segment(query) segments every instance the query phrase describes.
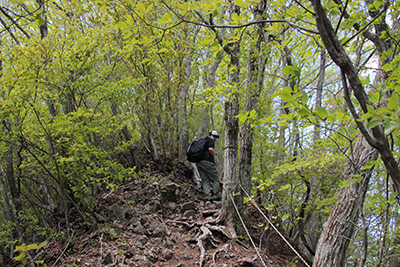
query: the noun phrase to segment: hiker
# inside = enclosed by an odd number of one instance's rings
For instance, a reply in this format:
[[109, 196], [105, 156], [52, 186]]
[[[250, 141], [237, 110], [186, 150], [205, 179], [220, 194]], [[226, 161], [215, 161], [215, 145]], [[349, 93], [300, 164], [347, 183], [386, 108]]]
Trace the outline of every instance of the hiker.
[[215, 148], [214, 150], [216, 138], [219, 138], [218, 132], [213, 130], [209, 134], [205, 139], [206, 140], [205, 145], [205, 153], [203, 159], [196, 163], [198, 171], [201, 177], [202, 181], [202, 186], [205, 196], [206, 203], [211, 203], [211, 201], [215, 203], [219, 202], [221, 200], [220, 191], [220, 187], [219, 174], [215, 162]]

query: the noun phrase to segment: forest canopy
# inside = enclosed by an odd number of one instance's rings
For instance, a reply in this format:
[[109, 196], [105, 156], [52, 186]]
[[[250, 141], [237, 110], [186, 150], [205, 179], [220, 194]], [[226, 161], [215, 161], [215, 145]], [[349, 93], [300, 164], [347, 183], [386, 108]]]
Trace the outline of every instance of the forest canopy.
[[138, 174], [149, 170], [152, 163], [167, 170], [166, 159], [190, 165], [186, 158], [187, 145], [193, 140], [205, 137], [210, 130], [217, 130], [221, 137], [216, 144], [217, 164], [224, 185], [222, 215], [229, 230], [241, 237], [243, 232], [232, 204], [237, 204], [241, 215], [247, 220], [249, 197], [273, 213], [289, 236], [313, 262], [314, 266], [397, 266], [399, 238], [398, 195], [400, 188], [399, 147], [400, 40], [399, 1], [282, 0], [186, 1], [153, 0], [35, 1], [0, 1], [0, 117], [2, 124], [0, 135], [0, 253], [7, 258], [15, 245], [36, 243], [32, 237], [38, 233], [45, 239], [60, 238], [60, 234], [45, 219], [55, 216], [67, 226], [75, 213], [82, 224], [90, 224], [94, 202], [93, 196], [102, 190], [110, 190], [126, 179], [138, 179]]

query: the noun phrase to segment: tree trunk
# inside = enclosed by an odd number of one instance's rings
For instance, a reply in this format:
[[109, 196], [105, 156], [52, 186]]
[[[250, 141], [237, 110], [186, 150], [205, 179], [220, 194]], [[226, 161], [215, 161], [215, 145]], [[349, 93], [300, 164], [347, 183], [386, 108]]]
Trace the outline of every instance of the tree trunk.
[[180, 147], [178, 153], [179, 160], [182, 161], [185, 159], [186, 153], [186, 149], [188, 146], [188, 132], [187, 115], [186, 108], [187, 96], [189, 88], [189, 79], [191, 75], [191, 53], [188, 53], [185, 58], [185, 66], [186, 64], [185, 73], [185, 81], [186, 81], [182, 89], [181, 94], [180, 102], [179, 106], [180, 110], [178, 125], [182, 127], [180, 132], [178, 132], [179, 136]]
[[[362, 210], [365, 196], [367, 190], [372, 170], [370, 169], [359, 171], [370, 160], [376, 160], [378, 156], [377, 151], [369, 145], [364, 136], [360, 135], [357, 140], [350, 155], [350, 159], [347, 161], [343, 175], [345, 180], [349, 181], [350, 185], [341, 189], [336, 203], [332, 210], [319, 240], [316, 253], [313, 264], [314, 267], [326, 267], [324, 266], [337, 267], [344, 266], [344, 262], [347, 248], [352, 236], [359, 217], [360, 211]], [[358, 183], [351, 181], [355, 175], [361, 175], [362, 181]]]
[[[320, 59], [320, 66], [318, 79], [316, 91], [316, 96], [315, 109], [316, 111], [321, 107], [322, 103], [322, 94], [324, 81], [325, 75], [326, 52], [324, 48], [323, 49], [321, 50]], [[314, 128], [314, 142], [320, 139], [320, 132], [319, 125], [315, 125]]]
[[[257, 105], [259, 96], [263, 87], [264, 76], [265, 72], [266, 56], [263, 50], [261, 52], [261, 44], [266, 42], [263, 30], [264, 24], [258, 24], [256, 27], [258, 37], [255, 45], [255, 49], [251, 49], [250, 52], [248, 67], [247, 86], [246, 98], [244, 112], [248, 114], [255, 110]], [[252, 160], [253, 138], [253, 128], [249, 122], [244, 122], [240, 128], [240, 143], [239, 166], [239, 181], [245, 191], [244, 196], [248, 194], [251, 195], [252, 184], [251, 180], [252, 174]], [[263, 12], [266, 6], [265, 4], [259, 3], [254, 15], [258, 18], [262, 18]], [[248, 205], [241, 205], [244, 222], [247, 222], [248, 218]]]
[[[229, 96], [225, 103], [224, 120], [225, 118], [225, 141], [224, 164], [224, 181], [222, 198], [223, 202], [221, 210], [221, 215], [229, 231], [233, 237], [241, 236], [245, 236], [246, 234], [244, 227], [241, 221], [242, 214], [238, 213], [242, 208], [244, 198], [241, 192], [238, 174], [238, 146], [239, 124], [237, 116], [239, 113], [239, 93], [228, 91], [227, 94]], [[228, 80], [231, 87], [235, 92], [239, 81], [239, 64], [240, 46], [239, 42], [235, 42], [228, 45], [224, 46], [224, 50], [230, 55], [230, 65], [232, 69], [228, 69]], [[240, 8], [234, 4], [231, 4], [231, 15], [239, 12]]]
[[[358, 72], [355, 68], [342, 46], [321, 4], [320, 0], [311, 0], [315, 13], [316, 24], [322, 40], [331, 58], [341, 69], [348, 80], [356, 98], [363, 112], [368, 114], [368, 106], [370, 102], [362, 84], [358, 76]], [[392, 152], [391, 152], [387, 138], [384, 134], [384, 130], [382, 125], [375, 126], [372, 130], [372, 136], [367, 130], [360, 120], [356, 110], [352, 103], [348, 92], [345, 92], [345, 96], [347, 104], [356, 123], [360, 131], [365, 137], [369, 144], [378, 150], [386, 169], [392, 180], [395, 188], [398, 193], [400, 192], [400, 169]], [[371, 38], [380, 53], [385, 51], [390, 48], [390, 45], [380, 42], [379, 38]], [[383, 73], [379, 76], [385, 79], [387, 74]]]

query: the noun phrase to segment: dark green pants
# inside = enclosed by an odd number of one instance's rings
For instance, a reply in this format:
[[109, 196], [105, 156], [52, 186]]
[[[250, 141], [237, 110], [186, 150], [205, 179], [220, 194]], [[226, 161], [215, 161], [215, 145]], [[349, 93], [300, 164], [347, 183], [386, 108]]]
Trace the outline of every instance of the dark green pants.
[[205, 196], [206, 201], [219, 200], [221, 199], [220, 192], [220, 187], [219, 174], [215, 164], [211, 162], [204, 160], [202, 160], [196, 164], [200, 175], [202, 180], [202, 186]]

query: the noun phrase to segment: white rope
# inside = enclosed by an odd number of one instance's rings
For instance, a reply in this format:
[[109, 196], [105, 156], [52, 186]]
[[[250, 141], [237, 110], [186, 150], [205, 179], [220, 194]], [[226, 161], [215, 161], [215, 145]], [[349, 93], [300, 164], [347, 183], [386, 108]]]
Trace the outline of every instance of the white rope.
[[260, 253], [259, 252], [254, 242], [251, 237], [249, 232], [245, 225], [245, 224], [241, 216], [235, 203], [231, 194], [233, 194], [233, 192], [230, 192], [232, 193], [227, 195], [229, 195], [234, 206], [238, 216], [249, 238], [253, 246], [256, 251], [259, 258], [265, 267], [266, 267], [266, 265], [263, 260]]
[[267, 217], [261, 210], [258, 206], [253, 200], [250, 196], [244, 189], [241, 184], [240, 186], [245, 193], [249, 199], [255, 206], [258, 210], [272, 227], [287, 244], [295, 253], [303, 262], [307, 267], [311, 267], [310, 266], [296, 250], [286, 239], [279, 231], [275, 226]]

